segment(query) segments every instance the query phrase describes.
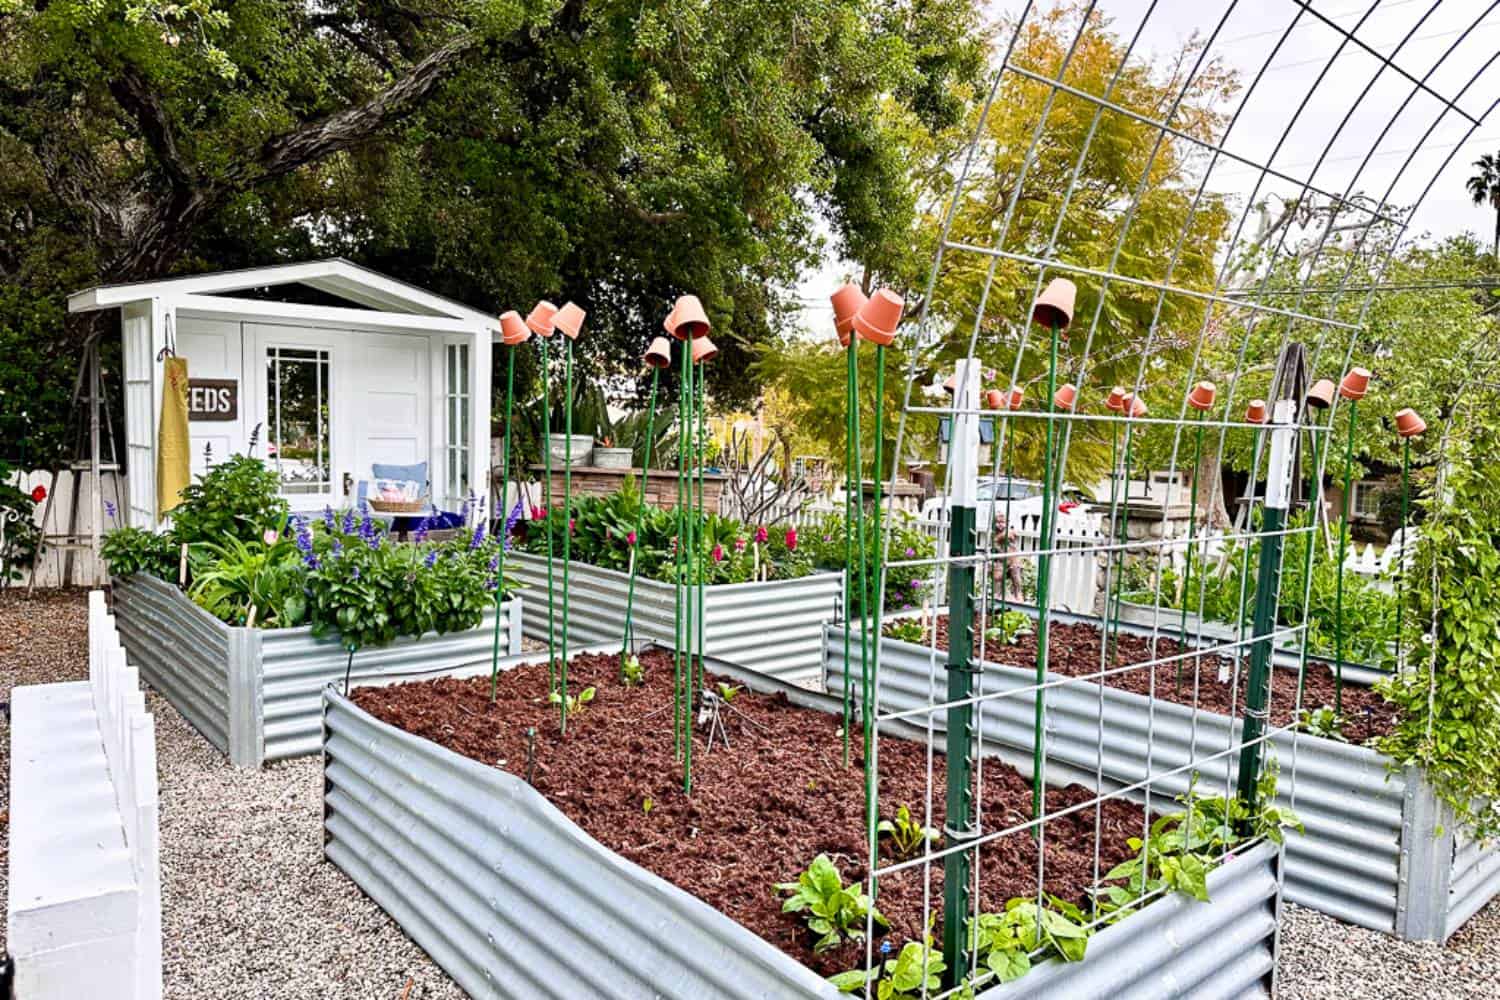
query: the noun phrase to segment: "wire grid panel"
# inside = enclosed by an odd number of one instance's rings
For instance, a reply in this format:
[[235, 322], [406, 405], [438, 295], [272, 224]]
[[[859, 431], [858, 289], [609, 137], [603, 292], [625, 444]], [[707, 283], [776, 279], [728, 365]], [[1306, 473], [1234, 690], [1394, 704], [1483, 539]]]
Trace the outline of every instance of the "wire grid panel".
[[[1109, 624], [1096, 630], [1090, 653], [1097, 666], [1079, 669], [1075, 632], [1066, 674], [1041, 668], [1030, 688], [952, 698], [936, 670], [919, 708], [894, 709], [884, 696], [876, 657], [874, 715], [881, 722], [927, 723], [928, 795], [920, 808], [926, 826], [941, 825], [951, 836], [916, 859], [892, 864], [874, 849], [869, 857], [870, 889], [900, 871], [919, 867], [929, 917], [951, 917], [939, 903], [939, 872], [961, 853], [973, 860], [967, 919], [978, 916], [989, 872], [1015, 864], [1016, 852], [1001, 849], [1023, 836], [1041, 847], [1034, 851], [1036, 901], [1048, 898], [1046, 843], [1061, 827], [1093, 812], [1093, 852], [1097, 858], [1106, 833], [1100, 818], [1114, 802], [1144, 804], [1139, 836], [1149, 850], [1152, 814], [1174, 807], [1159, 791], [1181, 771], [1229, 772], [1207, 756], [1170, 769], [1152, 767], [1153, 728], [1146, 732], [1147, 778], [1122, 788], [1104, 774], [1103, 680], [1145, 677], [1146, 695], [1156, 698], [1160, 669], [1183, 667], [1196, 719], [1205, 668], [1228, 680], [1231, 716], [1244, 719], [1248, 651], [1291, 640], [1300, 646], [1308, 624], [1279, 605], [1284, 590], [1306, 609], [1318, 547], [1313, 524], [1297, 516], [1302, 482], [1322, 483], [1338, 418], [1352, 404], [1335, 395], [1327, 409], [1303, 405], [1311, 380], [1339, 379], [1369, 346], [1359, 337], [1371, 300], [1413, 216], [1458, 148], [1428, 177], [1409, 169], [1433, 135], [1457, 136], [1461, 145], [1495, 105], [1471, 114], [1462, 105], [1494, 57], [1464, 82], [1438, 72], [1476, 30], [1483, 12], [1464, 13], [1450, 40], [1423, 69], [1412, 70], [1406, 44], [1430, 29], [1436, 3], [1409, 24], [1395, 48], [1372, 45], [1361, 31], [1381, 4], [1373, 2], [1353, 27], [1301, 4], [1222, 4], [1203, 9], [1206, 20], [1184, 57], [1149, 94], [1144, 40], [1164, 23], [1154, 3], [1105, 25], [1098, 3], [1082, 3], [1059, 14], [1027, 3], [1004, 29], [1004, 49], [973, 138], [952, 172], [942, 234], [910, 343], [906, 396], [894, 452], [935, 418], [996, 420], [995, 476], [1017, 472], [1058, 486], [1078, 470], [1105, 468], [1121, 484], [1142, 460], [1172, 475], [1200, 480], [1201, 457], [1237, 450], [1251, 471], [1242, 502], [1251, 515], [1241, 533], [1241, 608], [1259, 595], [1264, 619], [1219, 639], [1186, 627], [1191, 580], [1178, 600], [1162, 587], [1163, 567], [1174, 560], [1166, 532], [1122, 533], [1101, 545], [1106, 622], [1125, 576], [1135, 574], [1151, 582], [1153, 630], [1141, 649], [1111, 641]], [[1099, 761], [1090, 796], [1059, 808], [1046, 804], [1036, 815], [983, 816], [985, 758], [973, 752], [973, 729], [957, 736], [950, 725], [948, 750], [967, 739], [978, 806], [968, 817], [945, 816], [935, 720], [966, 707], [983, 714], [987, 701], [1029, 697], [1038, 704], [1034, 764], [1045, 784], [1048, 691], [1091, 688], [1099, 699]], [[1015, 410], [985, 405], [977, 386], [961, 380], [946, 406], [913, 399], [920, 375], [968, 357], [1008, 370], [1027, 403]], [[977, 551], [885, 566], [927, 569], [933, 586], [967, 566], [984, 582], [997, 556], [990, 538], [996, 503], [979, 512]], [[1314, 77], [1297, 101], [1264, 83], [1291, 39], [1315, 30], [1324, 39], [1315, 44]], [[1077, 300], [1068, 302], [1067, 336], [1030, 322], [1032, 306], [1054, 278], [1077, 284]], [[1264, 724], [1277, 705], [1255, 711], [1261, 734], [1213, 757], [1237, 755], [1275, 735], [1291, 734], [1291, 759], [1280, 763], [1295, 796], [1297, 737], [1293, 727]], [[1231, 99], [1221, 74], [1220, 50], [1256, 38], [1259, 51]], [[1145, 138], [1103, 200], [1092, 183], [1112, 150], [1103, 143]], [[1269, 100], [1284, 107], [1272, 134], [1242, 139], [1248, 119]], [[1001, 608], [981, 583], [973, 597], [975, 631], [983, 635]], [[1301, 551], [1301, 580], [1285, 588], [1273, 553]], [[1212, 512], [1225, 503], [1218, 475], [1194, 505]], [[1037, 549], [1040, 556], [1062, 555], [1051, 517]], [[1288, 149], [1317, 152], [1309, 170], [1282, 165]], [[1384, 124], [1361, 139], [1347, 126], [1357, 112]], [[948, 974], [924, 995], [956, 993], [950, 948]], [[1200, 382], [1217, 382], [1202, 410], [1188, 398]], [[934, 663], [947, 658], [940, 628], [927, 634]], [[1331, 132], [1319, 107], [1331, 99], [1344, 110]], [[1123, 413], [1101, 407], [1114, 384], [1126, 398]], [[1359, 166], [1328, 179], [1351, 145]], [[1245, 790], [1227, 777], [1213, 790], [1229, 798]], [[1110, 497], [1108, 524], [1126, 505], [1117, 491]], [[1226, 173], [1249, 174], [1249, 181], [1226, 185]], [[1301, 127], [1316, 122], [1321, 135], [1312, 142]], [[945, 472], [945, 494], [964, 488]], [[1405, 144], [1405, 159], [1390, 161], [1393, 146]], [[1109, 880], [1095, 865], [1091, 889]], [[1168, 496], [1161, 499], [1160, 525], [1168, 521]]]

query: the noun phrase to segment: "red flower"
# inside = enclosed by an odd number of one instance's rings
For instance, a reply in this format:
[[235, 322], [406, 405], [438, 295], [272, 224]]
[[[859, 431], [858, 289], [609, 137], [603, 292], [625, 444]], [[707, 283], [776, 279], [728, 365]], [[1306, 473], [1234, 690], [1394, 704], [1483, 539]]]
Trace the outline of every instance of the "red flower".
[[712, 558], [716, 563], [722, 561], [724, 557], [724, 552], [721, 544], [716, 544], [711, 553]]
[[1080, 505], [1074, 501], [1064, 501], [1059, 506], [1059, 511], [1063, 513], [1069, 513]]
[[637, 540], [636, 532], [632, 531], [627, 533], [626, 540], [629, 545], [634, 546]]
[[790, 550], [795, 550], [797, 543], [797, 533], [795, 528], [791, 528], [786, 531], [785, 540], [786, 547]]
[[754, 541], [760, 545], [768, 541], [768, 534], [767, 530], [763, 525], [757, 528], [754, 537]]
[[570, 534], [573, 534], [576, 526], [576, 519], [569, 519], [568, 525]]
[[743, 551], [746, 545], [746, 541], [740, 537], [736, 537], [733, 544], [736, 551]]
[[47, 490], [45, 486], [39, 484], [32, 490], [30, 495], [33, 501], [37, 503], [43, 502], [47, 496]]
[[531, 509], [531, 514], [532, 520], [543, 520], [547, 515], [547, 511], [544, 507], [533, 505]]

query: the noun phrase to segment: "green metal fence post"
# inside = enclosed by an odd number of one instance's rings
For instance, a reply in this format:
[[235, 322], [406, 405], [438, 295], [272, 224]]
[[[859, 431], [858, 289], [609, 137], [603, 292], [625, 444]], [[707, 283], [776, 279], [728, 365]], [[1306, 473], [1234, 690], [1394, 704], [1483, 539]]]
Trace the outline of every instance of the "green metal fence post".
[[493, 703], [497, 697], [499, 648], [501, 628], [501, 616], [500, 611], [504, 594], [503, 580], [504, 560], [508, 539], [506, 526], [509, 518], [508, 493], [508, 479], [510, 456], [515, 347], [507, 345], [507, 375], [505, 413], [505, 426], [499, 499], [500, 513], [500, 533], [496, 580], [495, 608], [496, 618], [492, 643], [491, 698]]
[[1032, 818], [1041, 817], [1044, 807], [1044, 788], [1043, 779], [1044, 757], [1042, 742], [1045, 717], [1045, 684], [1048, 665], [1048, 609], [1050, 595], [1051, 533], [1054, 506], [1053, 479], [1053, 451], [1059, 325], [1055, 321], [1050, 324], [1050, 337], [1047, 412], [1042, 480], [1042, 513], [1038, 546], [1037, 593], [1038, 622], [1035, 673], [1037, 688], [1034, 694], [1034, 725]]
[[638, 553], [646, 508], [651, 452], [654, 435], [656, 404], [660, 368], [653, 364], [645, 448], [642, 469], [640, 501], [636, 520], [635, 540], [631, 542], [630, 571], [624, 629], [622, 635], [621, 664], [621, 678], [624, 679], [624, 665], [633, 635], [633, 598], [636, 578], [638, 571]]

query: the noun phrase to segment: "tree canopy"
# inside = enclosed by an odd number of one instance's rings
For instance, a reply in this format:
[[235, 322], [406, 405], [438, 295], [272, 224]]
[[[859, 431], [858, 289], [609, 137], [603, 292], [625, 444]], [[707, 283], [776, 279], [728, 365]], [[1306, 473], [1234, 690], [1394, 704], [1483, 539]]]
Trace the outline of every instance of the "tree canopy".
[[716, 390], [730, 402], [754, 392], [743, 361], [791, 315], [790, 287], [820, 253], [818, 218], [826, 219], [837, 252], [886, 273], [911, 266], [915, 206], [911, 159], [962, 119], [987, 51], [978, 8], [971, 0], [676, 0], [646, 5], [604, 0], [468, 0], [464, 3], [249, 0], [105, 0], [84, 5], [0, 0], [0, 198], [7, 230], [0, 254], [0, 355], [28, 360], [0, 365], [0, 389], [32, 402], [28, 435], [41, 454], [57, 434], [58, 399], [33, 392], [39, 384], [65, 387], [85, 324], [64, 324], [61, 296], [87, 284], [339, 254], [486, 309], [525, 308], [541, 297], [578, 300], [591, 314], [579, 358], [585, 375], [636, 375], [640, 351], [674, 296], [692, 290], [705, 300], [723, 351]]

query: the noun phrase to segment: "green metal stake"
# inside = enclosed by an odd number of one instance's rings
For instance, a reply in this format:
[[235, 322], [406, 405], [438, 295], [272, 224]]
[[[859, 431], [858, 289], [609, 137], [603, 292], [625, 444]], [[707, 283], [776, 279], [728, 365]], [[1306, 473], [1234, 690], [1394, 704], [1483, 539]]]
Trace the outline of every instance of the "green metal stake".
[[854, 578], [853, 546], [855, 489], [853, 443], [853, 420], [852, 411], [857, 402], [853, 390], [855, 375], [854, 336], [852, 333], [846, 352], [846, 384], [845, 413], [846, 419], [845, 454], [846, 504], [844, 521], [845, 551], [843, 697], [843, 762], [846, 767], [849, 761], [850, 732], [852, 717], [852, 689], [850, 681], [850, 636], [853, 610]]
[[645, 449], [642, 471], [641, 494], [636, 523], [635, 533], [636, 539], [632, 546], [624, 630], [622, 635], [621, 668], [621, 679], [624, 680], [624, 665], [633, 637], [633, 621], [632, 617], [634, 588], [638, 567], [638, 554], [646, 507], [652, 443], [654, 436], [654, 422], [660, 369], [653, 365]]
[[[1047, 410], [1042, 481], [1043, 493], [1038, 559], [1037, 588], [1038, 625], [1037, 629], [1036, 682], [1038, 688], [1034, 694], [1034, 731], [1032, 819], [1040, 817], [1044, 811], [1043, 756], [1043, 732], [1045, 712], [1045, 688], [1048, 660], [1048, 609], [1050, 590], [1050, 555], [1052, 515], [1053, 444], [1059, 328], [1055, 321], [1050, 326], [1050, 338]], [[1130, 433], [1127, 428], [1127, 454]], [[950, 592], [950, 603], [954, 595]]]
[[[1263, 512], [1263, 524], [1254, 611], [1254, 632], [1248, 680], [1237, 786], [1237, 795], [1248, 806], [1247, 818], [1255, 816], [1258, 809], [1258, 782], [1262, 753], [1262, 738], [1268, 721], [1273, 643], [1272, 638], [1281, 573], [1283, 537], [1290, 486], [1291, 452], [1295, 450], [1297, 433], [1294, 423], [1295, 403], [1282, 399], [1276, 404]], [[1242, 833], [1250, 834], [1254, 819], [1246, 818], [1238, 824]]]
[[1344, 661], [1343, 600], [1346, 548], [1347, 544], [1349, 511], [1351, 503], [1352, 469], [1354, 454], [1354, 441], [1357, 416], [1357, 400], [1350, 400], [1348, 436], [1339, 540], [1336, 586], [1335, 633], [1336, 649], [1335, 676], [1335, 716], [1342, 716], [1342, 668]]
[[[1190, 493], [1189, 524], [1183, 583], [1181, 593], [1180, 654], [1187, 648], [1187, 607], [1191, 581], [1196, 520], [1198, 511], [1197, 501], [1198, 493], [1198, 471], [1200, 462], [1203, 436], [1203, 418], [1206, 412], [1198, 409], [1195, 435], [1192, 483]], [[1180, 694], [1184, 660], [1180, 655], [1177, 664], [1174, 691]], [[1160, 582], [1158, 577], [1158, 606]]]
[[685, 631], [687, 620], [687, 610], [684, 606], [684, 592], [686, 581], [688, 527], [686, 522], [687, 510], [685, 479], [688, 461], [686, 452], [688, 437], [687, 428], [691, 410], [690, 389], [691, 382], [690, 345], [683, 341], [682, 347], [678, 425], [678, 444], [679, 456], [676, 511], [677, 535], [674, 562], [674, 589], [676, 600], [676, 618], [674, 626], [674, 745], [678, 758], [682, 759], [682, 671], [687, 643]]
[[495, 703], [497, 696], [499, 647], [501, 630], [501, 616], [500, 611], [503, 598], [503, 583], [504, 561], [507, 543], [506, 525], [509, 517], [508, 496], [508, 479], [510, 455], [515, 348], [507, 347], [507, 377], [504, 442], [502, 456], [502, 473], [500, 489], [501, 533], [497, 567], [495, 604], [496, 616], [492, 648], [491, 701]]
[[[870, 667], [868, 655], [871, 638], [868, 627], [869, 611], [868, 546], [863, 505], [863, 468], [861, 430], [859, 406], [859, 376], [857, 362], [858, 335], [851, 333], [850, 356], [854, 359], [852, 389], [854, 405], [850, 410], [853, 429], [853, 450], [856, 464], [854, 473], [857, 559], [859, 565], [861, 684], [861, 693], [867, 691]], [[867, 699], [861, 707], [865, 753], [864, 766], [868, 772], [870, 766], [869, 750], [872, 739], [870, 728], [870, 707]], [[876, 837], [875, 825], [869, 820], [875, 811], [875, 805], [870, 798], [867, 780], [865, 809], [867, 822], [867, 833], [870, 838]]]
[[1411, 437], [1403, 437], [1402, 493], [1400, 511], [1400, 523], [1402, 534], [1402, 543], [1396, 554], [1398, 591], [1395, 649], [1395, 661], [1398, 671], [1402, 664], [1404, 620], [1404, 592], [1406, 549], [1409, 541], [1407, 524], [1409, 504], [1409, 473], [1411, 450]]
[[679, 548], [684, 550], [684, 612], [682, 636], [685, 651], [685, 671], [679, 677], [678, 702], [680, 707], [684, 769], [683, 787], [685, 793], [691, 792], [692, 726], [692, 700], [690, 690], [694, 673], [693, 652], [693, 584], [696, 567], [696, 544], [692, 509], [692, 440], [694, 397], [694, 375], [691, 359], [691, 342], [684, 341], [683, 363], [685, 414], [681, 424], [683, 477], [682, 518], [684, 539], [679, 542]]
[[572, 429], [572, 340], [565, 335], [563, 340], [564, 354], [565, 392], [564, 396], [565, 426], [564, 503], [563, 572], [562, 657], [559, 669], [560, 691], [560, 728], [562, 735], [566, 735], [567, 715], [567, 683], [568, 645], [570, 634], [569, 602], [570, 596], [570, 554], [573, 523], [571, 512], [571, 451]]
[[885, 359], [885, 346], [877, 343], [874, 413], [874, 444], [872, 538], [874, 552], [870, 555], [872, 575], [863, 607], [869, 622], [868, 629], [873, 646], [869, 669], [864, 672], [862, 689], [866, 793], [866, 818], [872, 849], [878, 823], [878, 799], [875, 769], [870, 765], [874, 732], [874, 703], [875, 682], [879, 662], [882, 596], [880, 589], [882, 585], [883, 543], [881, 528], [883, 433], [883, 402]]
[[[1311, 574], [1318, 513], [1321, 502], [1321, 480], [1318, 466], [1320, 451], [1316, 427], [1310, 429], [1311, 453], [1310, 488], [1309, 494], [1312, 517], [1303, 550], [1304, 560], [1303, 572], [1299, 593], [1307, 596]], [[1303, 613], [1304, 632], [1299, 663], [1298, 696], [1297, 704], [1301, 705], [1305, 687], [1310, 641], [1307, 627], [1311, 621], [1312, 609], [1309, 602]]]
[[540, 341], [542, 360], [542, 405], [544, 424], [542, 448], [545, 466], [544, 503], [546, 507], [547, 542], [548, 612], [548, 692], [555, 691], [554, 671], [555, 667], [555, 634], [554, 611], [555, 600], [553, 566], [554, 550], [553, 533], [550, 528], [552, 517], [552, 466], [550, 444], [550, 403], [548, 391], [550, 368], [548, 353], [548, 336], [538, 337]]
[[[1128, 407], [1133, 404], [1133, 399], [1127, 401], [1127, 409], [1124, 415], [1127, 421], [1124, 436], [1123, 495], [1117, 519], [1118, 524], [1113, 526], [1113, 532], [1122, 546], [1128, 543], [1128, 507], [1130, 499], [1130, 479], [1133, 462], [1132, 448], [1134, 427], [1130, 424]], [[1113, 579], [1111, 602], [1113, 607], [1112, 618], [1107, 619], [1106, 626], [1109, 631], [1108, 642], [1111, 664], [1118, 645], [1119, 633], [1123, 615], [1123, 585], [1127, 554], [1123, 548], [1119, 550], [1119, 568]]]
[[[704, 502], [704, 467], [706, 452], [705, 423], [706, 399], [706, 375], [701, 366], [697, 372], [697, 401], [696, 405], [697, 427], [697, 472], [696, 525], [700, 537], [706, 536], [707, 524]], [[705, 565], [699, 552], [696, 625], [697, 631], [698, 671], [696, 684], [690, 687], [690, 699], [706, 686], [706, 669], [704, 663], [705, 635]]]

